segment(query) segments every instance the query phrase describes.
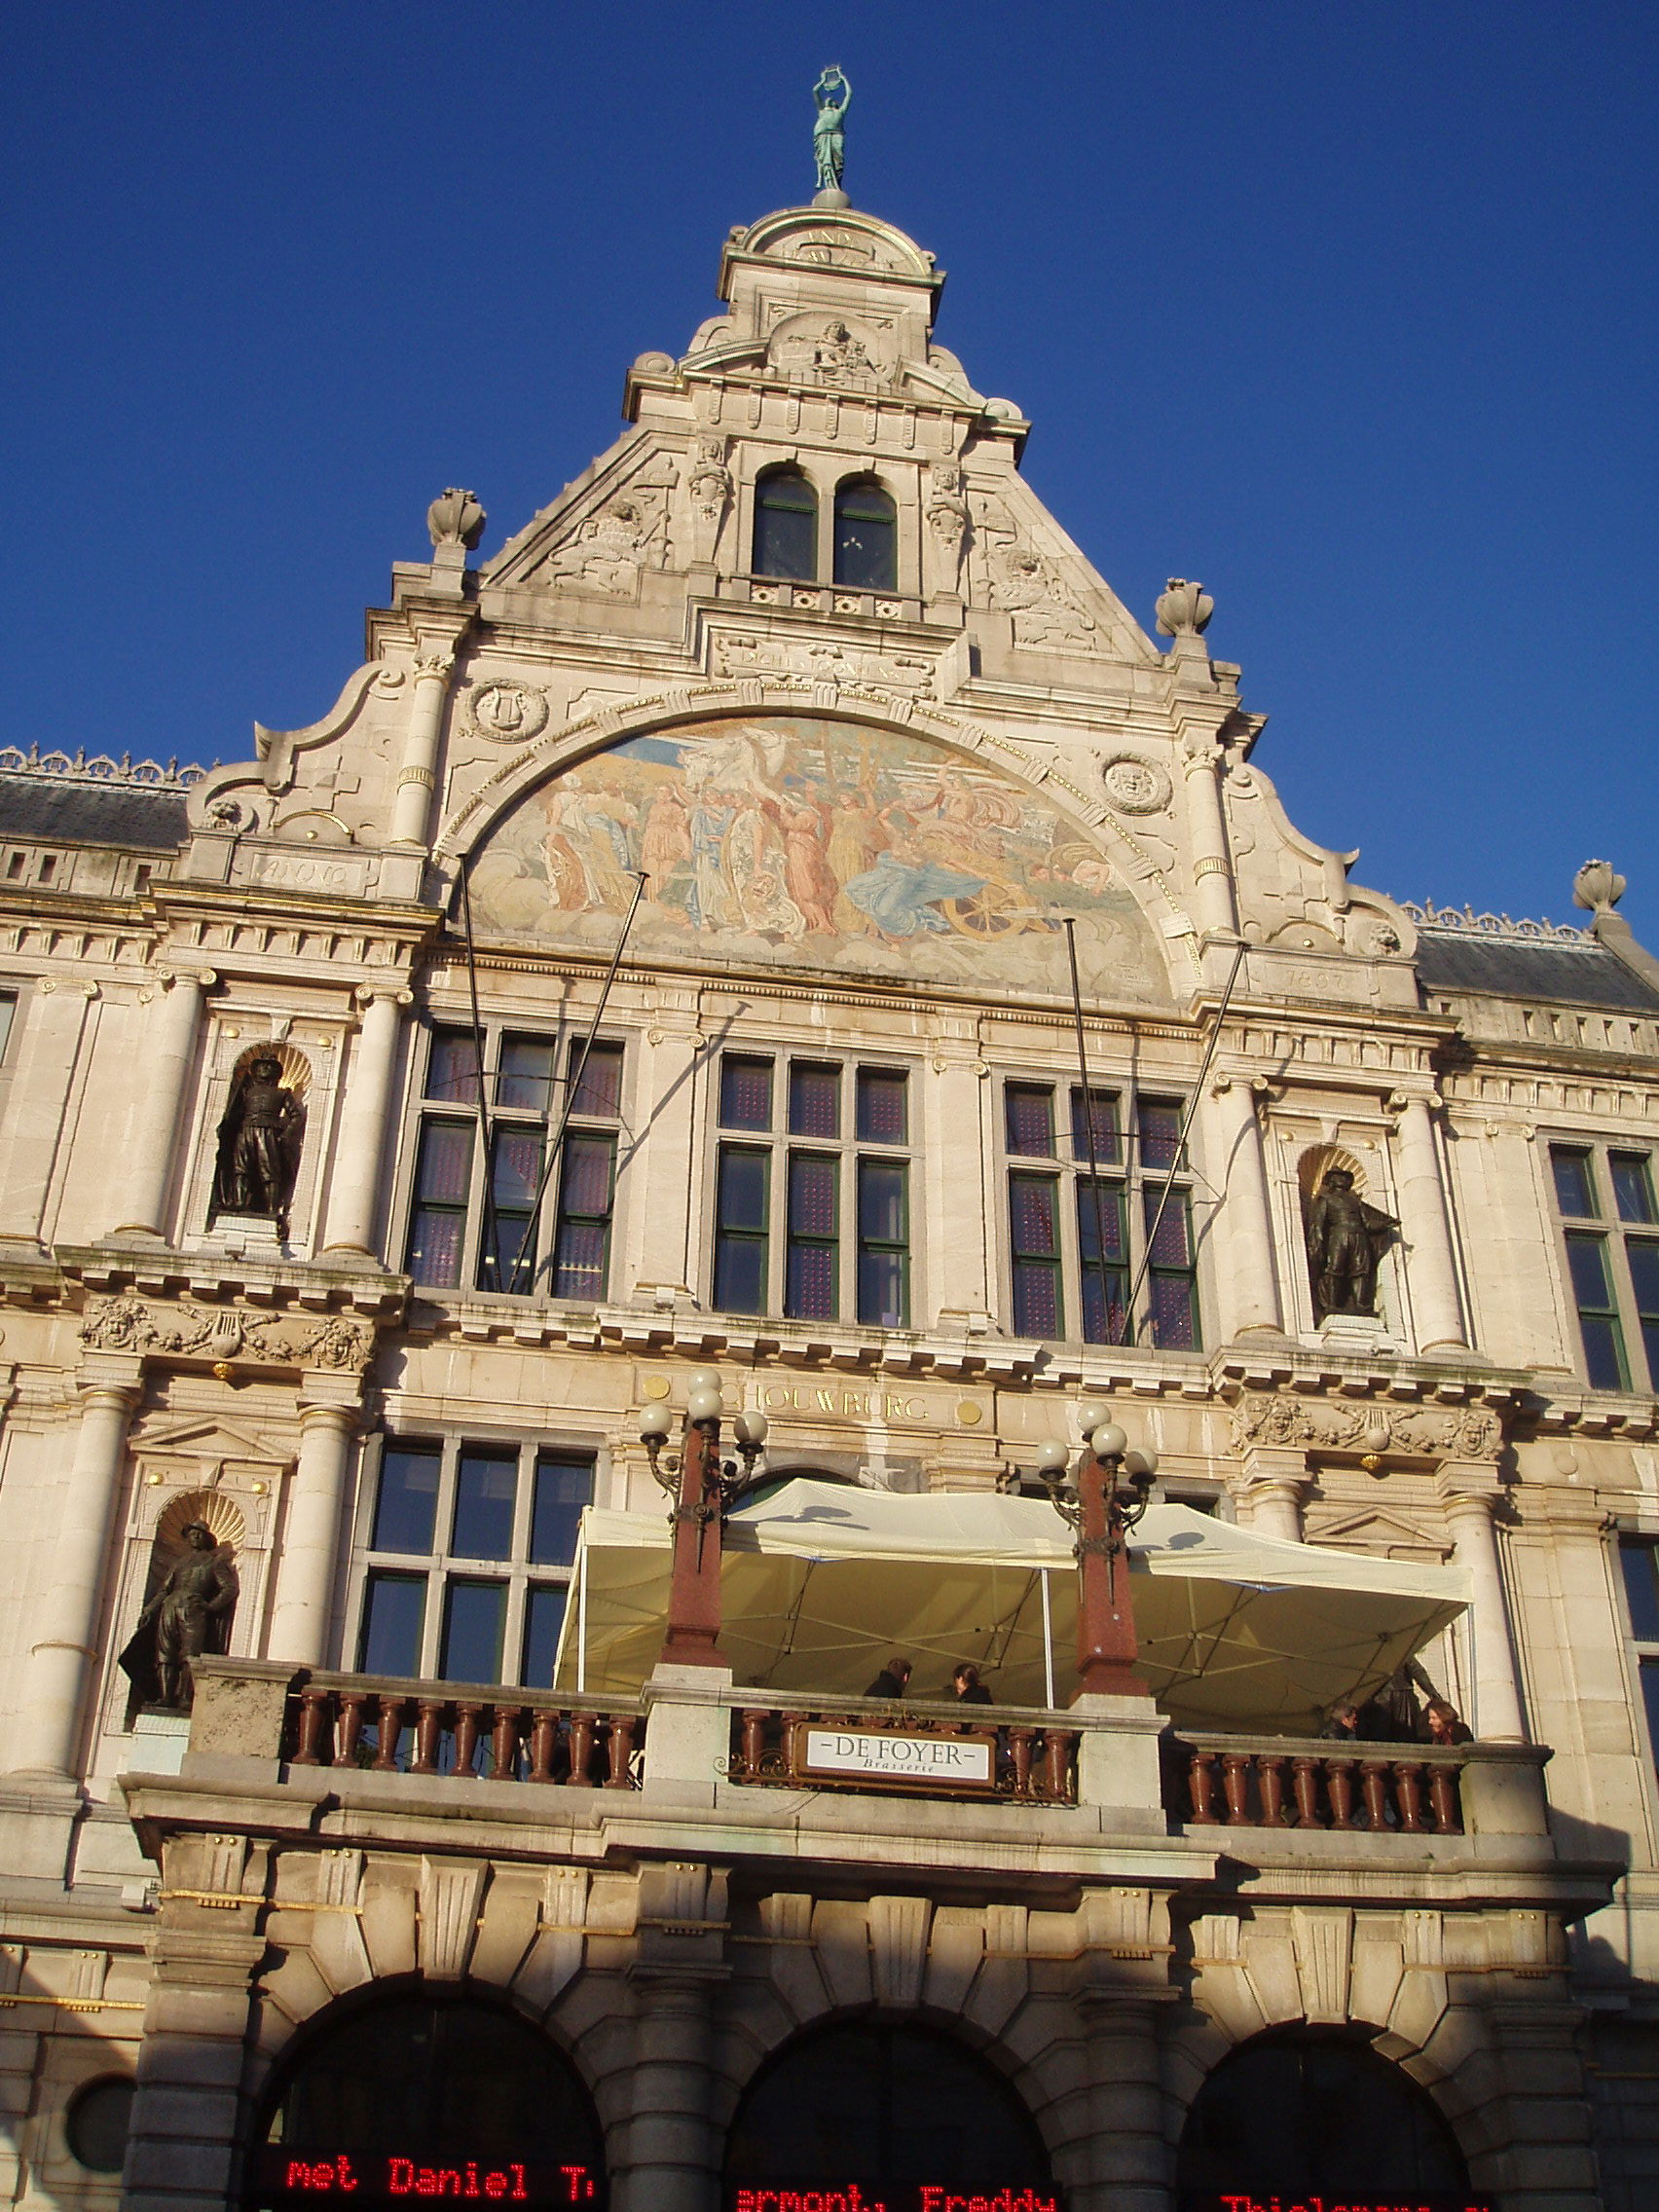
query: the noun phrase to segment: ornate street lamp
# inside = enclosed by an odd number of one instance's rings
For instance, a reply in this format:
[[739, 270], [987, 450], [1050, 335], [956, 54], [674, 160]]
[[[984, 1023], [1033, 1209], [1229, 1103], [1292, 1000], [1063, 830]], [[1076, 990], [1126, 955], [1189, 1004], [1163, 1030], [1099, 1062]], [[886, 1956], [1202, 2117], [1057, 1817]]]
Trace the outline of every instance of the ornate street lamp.
[[666, 1638], [659, 1657], [663, 1663], [723, 1667], [728, 1663], [719, 1648], [721, 1531], [725, 1515], [752, 1481], [755, 1462], [764, 1445], [769, 1425], [763, 1413], [740, 1411], [733, 1419], [733, 1435], [744, 1466], [719, 1458], [723, 1399], [719, 1372], [705, 1368], [690, 1374], [682, 1449], [678, 1455], [664, 1455], [674, 1419], [666, 1403], [652, 1403], [640, 1415], [640, 1432], [654, 1479], [673, 1501], [669, 1517], [674, 1540]]
[[1147, 1695], [1146, 1683], [1133, 1672], [1138, 1650], [1130, 1591], [1127, 1534], [1144, 1514], [1159, 1460], [1150, 1449], [1131, 1447], [1125, 1431], [1110, 1419], [1110, 1408], [1097, 1400], [1083, 1400], [1077, 1410], [1086, 1446], [1073, 1475], [1071, 1447], [1053, 1439], [1037, 1448], [1037, 1471], [1057, 1513], [1073, 1530], [1079, 1576], [1077, 1618], [1079, 1689], [1076, 1695]]

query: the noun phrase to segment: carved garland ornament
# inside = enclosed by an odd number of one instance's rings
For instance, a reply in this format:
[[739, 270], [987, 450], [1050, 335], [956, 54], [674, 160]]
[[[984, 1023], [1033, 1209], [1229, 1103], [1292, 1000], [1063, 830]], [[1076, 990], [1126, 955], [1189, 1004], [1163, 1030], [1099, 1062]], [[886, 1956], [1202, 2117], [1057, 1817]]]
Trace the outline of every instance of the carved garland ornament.
[[314, 1322], [310, 1319], [199, 1309], [191, 1306], [155, 1307], [129, 1292], [99, 1302], [89, 1309], [79, 1333], [82, 1343], [92, 1348], [146, 1354], [203, 1355], [221, 1361], [247, 1355], [270, 1364], [361, 1372], [373, 1351], [374, 1332], [367, 1325], [332, 1316]]
[[1494, 1456], [1502, 1441], [1501, 1421], [1490, 1409], [1395, 1406], [1377, 1403], [1352, 1404], [1257, 1392], [1246, 1393], [1234, 1409], [1234, 1447], [1241, 1451], [1252, 1446], [1304, 1446], [1322, 1449], [1380, 1454], [1391, 1451], [1421, 1456], [1487, 1458]]

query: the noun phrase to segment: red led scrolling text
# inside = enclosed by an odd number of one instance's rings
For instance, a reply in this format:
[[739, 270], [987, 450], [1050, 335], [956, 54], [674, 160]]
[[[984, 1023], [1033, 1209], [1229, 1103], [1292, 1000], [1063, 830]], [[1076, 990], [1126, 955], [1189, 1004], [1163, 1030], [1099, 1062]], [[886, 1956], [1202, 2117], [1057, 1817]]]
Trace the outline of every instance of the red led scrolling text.
[[903, 2185], [889, 2190], [881, 2200], [864, 2194], [857, 2182], [820, 2191], [803, 2191], [737, 2188], [730, 2196], [730, 2212], [1059, 2212], [1059, 2200], [1027, 2188], [1016, 2190], [1006, 2188], [994, 2194], [963, 2194], [934, 2185]]
[[285, 2192], [316, 2195], [365, 2192], [374, 2196], [445, 2196], [580, 2204], [596, 2198], [595, 2179], [584, 2165], [565, 2165], [544, 2169], [528, 2169], [521, 2162], [490, 2167], [468, 2159], [453, 2165], [429, 2165], [396, 2156], [370, 2160], [340, 2154], [322, 2159], [284, 2158], [271, 2178]]

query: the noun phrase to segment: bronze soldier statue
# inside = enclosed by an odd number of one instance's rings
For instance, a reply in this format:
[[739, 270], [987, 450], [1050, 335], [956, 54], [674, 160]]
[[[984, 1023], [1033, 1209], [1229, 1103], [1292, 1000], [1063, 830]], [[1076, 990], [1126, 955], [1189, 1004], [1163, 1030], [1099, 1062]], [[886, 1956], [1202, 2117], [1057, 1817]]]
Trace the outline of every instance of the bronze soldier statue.
[[1332, 1312], [1374, 1316], [1378, 1264], [1398, 1225], [1394, 1218], [1363, 1201], [1353, 1190], [1353, 1177], [1349, 1170], [1334, 1168], [1326, 1173], [1307, 1216], [1307, 1245], [1317, 1318], [1321, 1321]]
[[132, 1637], [120, 1655], [120, 1664], [130, 1679], [137, 1703], [178, 1713], [190, 1712], [195, 1689], [190, 1664], [205, 1652], [221, 1653], [226, 1649], [240, 1583], [228, 1551], [220, 1551], [214, 1532], [202, 1522], [191, 1522], [182, 1532], [188, 1548], [141, 1612]]
[[274, 1056], [256, 1059], [234, 1088], [220, 1126], [213, 1211], [267, 1216], [284, 1227], [297, 1170], [305, 1120], [304, 1107], [295, 1091], [281, 1084], [281, 1067]]

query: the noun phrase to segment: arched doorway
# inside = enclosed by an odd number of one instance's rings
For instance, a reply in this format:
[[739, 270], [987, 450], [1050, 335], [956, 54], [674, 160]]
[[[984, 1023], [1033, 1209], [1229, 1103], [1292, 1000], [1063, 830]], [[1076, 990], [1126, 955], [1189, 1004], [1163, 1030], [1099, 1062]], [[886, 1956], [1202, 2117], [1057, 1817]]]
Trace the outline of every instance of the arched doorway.
[[1229, 2199], [1289, 2205], [1319, 2197], [1328, 2205], [1410, 2202], [1416, 2212], [1465, 2212], [1480, 2201], [1470, 2194], [1466, 2164], [1449, 2126], [1423, 2088], [1355, 2035], [1296, 2030], [1263, 2036], [1233, 2052], [1211, 2072], [1191, 2107], [1181, 2139], [1177, 2165], [1178, 2212], [1220, 2212]]
[[980, 2197], [997, 2212], [1040, 2212], [1055, 2203], [1044, 2146], [1029, 2115], [1008, 2083], [985, 2061], [951, 2038], [919, 2025], [872, 2018], [809, 2032], [785, 2047], [750, 2084], [730, 2127], [725, 2173], [725, 2212], [946, 2212], [945, 2195]]
[[406, 1994], [350, 2010], [307, 2039], [272, 2083], [250, 2166], [244, 2212], [286, 2212], [335, 2197], [364, 2212], [422, 2195], [472, 2196], [537, 2208], [604, 2212], [603, 2136], [591, 2098], [570, 2062], [537, 2031], [509, 2010], [470, 2001]]

